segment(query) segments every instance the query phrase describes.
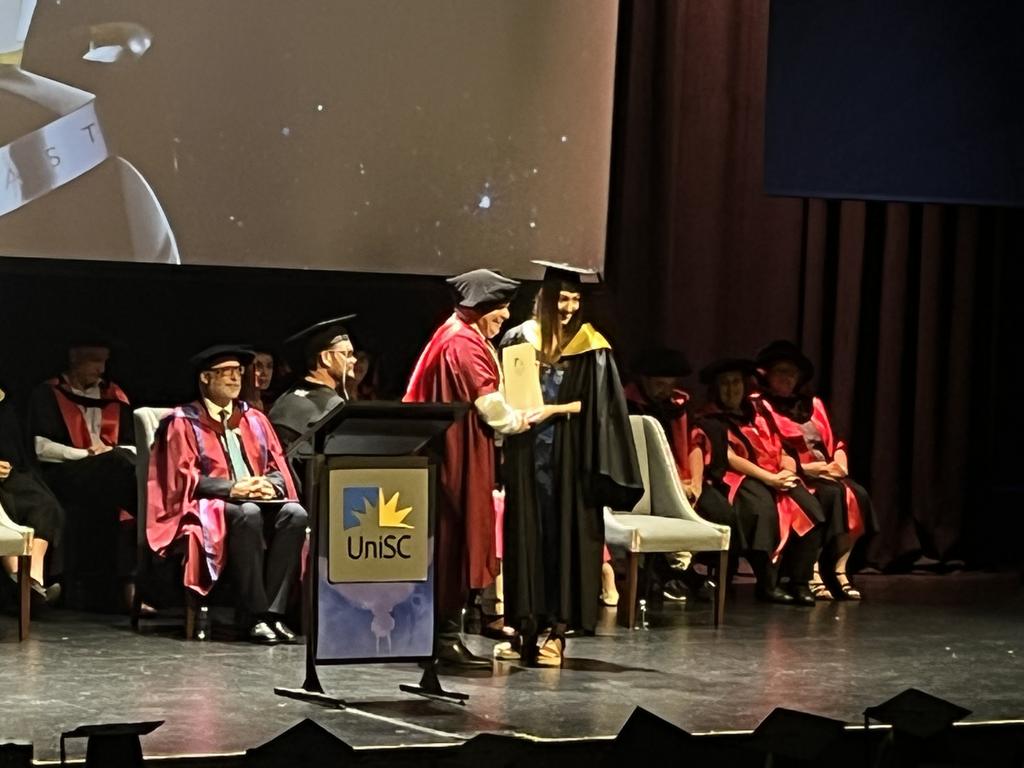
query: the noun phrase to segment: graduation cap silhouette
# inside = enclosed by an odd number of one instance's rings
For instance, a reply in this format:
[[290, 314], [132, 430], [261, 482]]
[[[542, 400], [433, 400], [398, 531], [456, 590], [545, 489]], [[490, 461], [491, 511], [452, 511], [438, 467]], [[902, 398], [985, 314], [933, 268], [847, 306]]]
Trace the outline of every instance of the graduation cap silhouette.
[[341, 739], [311, 719], [306, 718], [262, 745], [246, 751], [245, 766], [253, 768], [264, 766], [277, 768], [285, 765], [300, 768], [304, 766], [349, 765], [355, 754], [355, 750]]
[[641, 707], [636, 707], [622, 727], [607, 751], [601, 764], [607, 766], [622, 766], [634, 761], [640, 756], [669, 755], [691, 757], [691, 748], [697, 740], [682, 728], [664, 719]]
[[821, 759], [833, 744], [837, 742], [844, 731], [845, 725], [843, 721], [809, 713], [783, 708], [776, 708], [758, 725], [748, 746], [753, 749], [760, 752], [802, 761], [815, 761]]
[[864, 710], [865, 727], [870, 719], [891, 725], [894, 731], [911, 735], [923, 740], [930, 739], [949, 728], [956, 722], [971, 714], [970, 710], [914, 688], [910, 688], [882, 703]]
[[163, 724], [163, 720], [157, 721], [84, 725], [60, 735], [61, 766], [66, 763], [66, 754], [65, 741], [69, 738], [87, 738], [87, 749], [85, 762], [86, 768], [133, 768], [144, 765], [140, 737], [148, 734]]

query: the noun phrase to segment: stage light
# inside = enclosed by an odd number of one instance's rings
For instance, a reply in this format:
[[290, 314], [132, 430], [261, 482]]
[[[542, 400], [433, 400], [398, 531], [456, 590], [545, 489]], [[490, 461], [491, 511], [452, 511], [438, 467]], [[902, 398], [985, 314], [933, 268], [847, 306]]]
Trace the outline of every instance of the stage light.
[[87, 738], [87, 746], [85, 764], [86, 768], [134, 768], [143, 766], [143, 754], [139, 737], [150, 733], [164, 723], [164, 721], [148, 721], [144, 722], [99, 724], [80, 726], [70, 731], [62, 733], [60, 737], [60, 752], [62, 765], [66, 763], [66, 754], [65, 741], [69, 738]]
[[355, 750], [341, 739], [308, 717], [264, 744], [246, 751], [245, 765], [247, 768], [291, 766], [298, 768], [305, 766], [348, 765], [355, 755]]
[[845, 722], [818, 715], [777, 707], [758, 725], [749, 744], [751, 748], [768, 755], [774, 759], [780, 757], [811, 763], [827, 758], [829, 749], [837, 743], [845, 728]]

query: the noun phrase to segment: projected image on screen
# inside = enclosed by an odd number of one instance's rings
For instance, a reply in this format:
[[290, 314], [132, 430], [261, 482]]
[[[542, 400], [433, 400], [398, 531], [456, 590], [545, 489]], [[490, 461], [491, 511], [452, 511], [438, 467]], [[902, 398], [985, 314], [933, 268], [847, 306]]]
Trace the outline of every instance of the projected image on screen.
[[95, 0], [86, 2], [0, 0], [0, 183], [0, 256], [15, 256], [441, 274], [486, 264], [520, 276], [534, 276], [531, 258], [601, 267], [605, 243], [617, 2], [606, 0], [309, 0], [299, 3], [254, 3], [249, 0]]

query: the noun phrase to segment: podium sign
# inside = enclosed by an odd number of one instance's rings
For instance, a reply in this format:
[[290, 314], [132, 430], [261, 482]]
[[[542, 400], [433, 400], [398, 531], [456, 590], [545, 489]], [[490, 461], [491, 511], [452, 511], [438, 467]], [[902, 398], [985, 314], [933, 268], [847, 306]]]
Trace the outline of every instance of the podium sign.
[[429, 474], [427, 468], [394, 468], [390, 469], [333, 469], [328, 475], [329, 512], [327, 532], [328, 540], [328, 579], [329, 583], [392, 582], [426, 581], [428, 566], [428, 492]]
[[310, 559], [305, 592], [308, 622], [305, 665], [306, 676], [301, 688], [274, 688], [277, 695], [343, 707], [345, 701], [323, 693], [316, 665], [418, 661], [424, 669], [419, 686], [400, 686], [403, 691], [464, 702], [466, 695], [443, 690], [437, 678], [434, 656], [435, 626], [434, 572], [437, 478], [446, 431], [468, 413], [469, 403], [432, 403], [410, 404], [383, 401], [343, 402], [299, 436], [287, 451], [288, 457], [303, 457], [304, 492], [310, 514]]
[[426, 457], [349, 457], [329, 457], [323, 470], [320, 499], [316, 642], [316, 663], [355, 663], [422, 659], [432, 654], [434, 629], [433, 566], [433, 534], [429, 512], [432, 468]]

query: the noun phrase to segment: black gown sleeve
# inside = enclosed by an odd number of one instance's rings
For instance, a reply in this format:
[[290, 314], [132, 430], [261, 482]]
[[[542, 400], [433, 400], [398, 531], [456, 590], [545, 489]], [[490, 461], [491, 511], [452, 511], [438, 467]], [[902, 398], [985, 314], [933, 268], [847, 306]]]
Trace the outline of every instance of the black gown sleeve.
[[569, 419], [577, 419], [578, 449], [577, 466], [581, 474], [584, 492], [590, 505], [599, 508], [605, 506], [620, 510], [632, 509], [643, 495], [643, 484], [630, 425], [627, 405], [614, 359], [607, 348], [571, 357], [559, 393], [559, 401], [565, 403], [577, 400], [581, 402], [581, 413]]

